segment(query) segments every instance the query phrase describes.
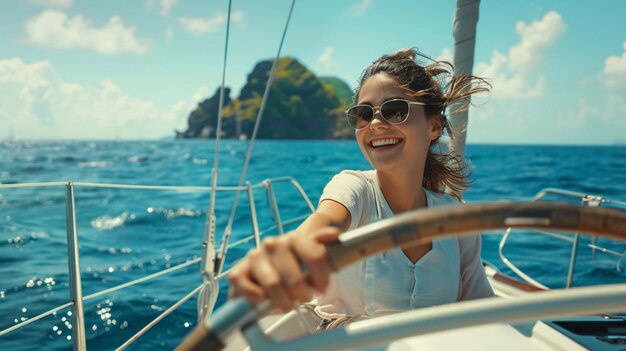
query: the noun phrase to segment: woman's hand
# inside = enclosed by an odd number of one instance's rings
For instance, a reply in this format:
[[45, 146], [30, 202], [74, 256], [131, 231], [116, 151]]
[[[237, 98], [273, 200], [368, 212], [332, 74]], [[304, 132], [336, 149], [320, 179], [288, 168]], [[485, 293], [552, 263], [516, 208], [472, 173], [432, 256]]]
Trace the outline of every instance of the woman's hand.
[[327, 288], [331, 271], [326, 259], [326, 250], [323, 244], [337, 241], [340, 230], [334, 227], [325, 227], [308, 234], [292, 232], [284, 236], [265, 239], [260, 248], [253, 250], [233, 268], [229, 274], [229, 280], [230, 286], [229, 297], [242, 296], [255, 305], [267, 298], [271, 301], [274, 307], [286, 311], [291, 309], [298, 303], [305, 302], [311, 300], [315, 291], [322, 292]]

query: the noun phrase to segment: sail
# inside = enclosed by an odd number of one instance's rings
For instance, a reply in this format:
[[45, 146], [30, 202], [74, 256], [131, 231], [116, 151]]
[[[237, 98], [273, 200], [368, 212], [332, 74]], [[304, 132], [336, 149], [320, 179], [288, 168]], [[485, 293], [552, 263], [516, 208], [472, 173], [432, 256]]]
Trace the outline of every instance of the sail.
[[[453, 34], [455, 43], [453, 64], [455, 68], [454, 74], [472, 74], [474, 61], [474, 54], [476, 34], [476, 28], [478, 20], [479, 8], [480, 0], [457, 0], [454, 16], [453, 29]], [[468, 122], [469, 109], [454, 114], [453, 118], [449, 118], [453, 136], [451, 143], [451, 149], [462, 157], [464, 156]]]

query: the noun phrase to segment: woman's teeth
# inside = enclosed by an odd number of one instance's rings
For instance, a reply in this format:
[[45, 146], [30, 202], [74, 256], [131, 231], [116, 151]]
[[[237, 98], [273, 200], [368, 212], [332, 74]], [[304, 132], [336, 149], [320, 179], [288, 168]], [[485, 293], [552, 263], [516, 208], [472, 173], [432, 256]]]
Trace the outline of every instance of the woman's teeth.
[[375, 140], [371, 142], [372, 146], [375, 147], [390, 145], [394, 145], [400, 142], [400, 140], [395, 138], [389, 138], [387, 139], [381, 139]]

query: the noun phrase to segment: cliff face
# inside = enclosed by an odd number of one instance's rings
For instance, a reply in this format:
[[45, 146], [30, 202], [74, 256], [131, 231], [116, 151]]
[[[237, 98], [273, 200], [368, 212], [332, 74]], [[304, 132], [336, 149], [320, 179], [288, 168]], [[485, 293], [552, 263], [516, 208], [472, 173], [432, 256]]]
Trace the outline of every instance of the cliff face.
[[[220, 89], [218, 88], [213, 96], [198, 104], [195, 110], [193, 110], [188, 118], [188, 128], [183, 132], [177, 132], [177, 138], [207, 138], [215, 135], [214, 130], [217, 124], [217, 120], [219, 107], [219, 99]], [[232, 104], [232, 101], [230, 97], [230, 89], [225, 87], [224, 102], [225, 106]]]
[[[294, 58], [280, 58], [278, 64], [276, 74], [267, 101], [258, 137], [268, 139], [316, 139], [351, 138], [354, 132], [345, 129], [344, 115], [346, 95], [350, 90], [347, 84], [336, 78], [321, 80]], [[247, 77], [247, 82], [236, 99], [230, 99], [230, 89], [226, 89], [222, 125], [222, 137], [229, 138], [250, 137], [252, 133], [273, 60], [266, 60], [258, 63]], [[214, 95], [201, 103], [189, 116], [187, 130], [177, 133], [177, 138], [211, 138], [215, 136], [219, 99], [219, 88]]]

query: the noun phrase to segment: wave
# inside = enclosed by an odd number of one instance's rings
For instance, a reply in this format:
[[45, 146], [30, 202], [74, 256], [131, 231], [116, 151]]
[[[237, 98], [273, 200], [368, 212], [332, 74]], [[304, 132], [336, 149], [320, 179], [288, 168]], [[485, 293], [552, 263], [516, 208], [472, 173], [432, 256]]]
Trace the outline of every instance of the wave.
[[37, 276], [33, 276], [24, 281], [23, 281], [12, 287], [3, 289], [5, 298], [8, 292], [12, 295], [18, 294], [21, 292], [31, 289], [35, 290], [38, 289], [44, 289], [47, 291], [60, 288], [61, 289], [65, 289], [64, 283], [67, 282], [67, 274], [60, 280], [54, 276], [45, 276], [41, 277]]
[[92, 219], [90, 223], [93, 228], [100, 230], [111, 230], [124, 225], [127, 220], [133, 220], [136, 218], [135, 214], [131, 214], [125, 211], [121, 214], [117, 216], [112, 217], [107, 215], [105, 215]]
[[[4, 244], [13, 245], [22, 245], [34, 242], [40, 239], [44, 239], [49, 238], [49, 234], [45, 232], [41, 232], [32, 232], [27, 235], [18, 235], [8, 239], [4, 242], [0, 242], [0, 246]], [[11, 228], [9, 228], [9, 231], [12, 231]]]
[[174, 210], [170, 209], [162, 208], [156, 208], [148, 207], [146, 211], [148, 213], [153, 213], [162, 214], [168, 219], [172, 219], [178, 217], [197, 217], [202, 215], [202, 211], [198, 210], [183, 208], [178, 208]]
[[150, 217], [154, 214], [162, 215], [162, 217], [170, 220], [179, 217], [188, 217], [192, 218], [202, 216], [202, 210], [183, 208], [169, 209], [160, 207], [158, 208], [148, 207], [146, 210], [147, 216], [143, 215], [139, 216], [133, 213], [125, 211], [116, 216], [103, 215], [95, 218], [90, 221], [91, 227], [100, 230], [110, 230], [130, 224], [140, 224], [153, 223], [154, 219]]
[[132, 163], [140, 163], [145, 162], [149, 160], [149, 157], [140, 155], [135, 155], [128, 157], [127, 160]]
[[198, 165], [204, 165], [208, 164], [209, 161], [207, 159], [193, 158], [192, 159], [192, 163]]
[[106, 168], [110, 166], [111, 166], [111, 162], [105, 161], [91, 161], [87, 162], [82, 162], [78, 163], [78, 167], [83, 168]]

